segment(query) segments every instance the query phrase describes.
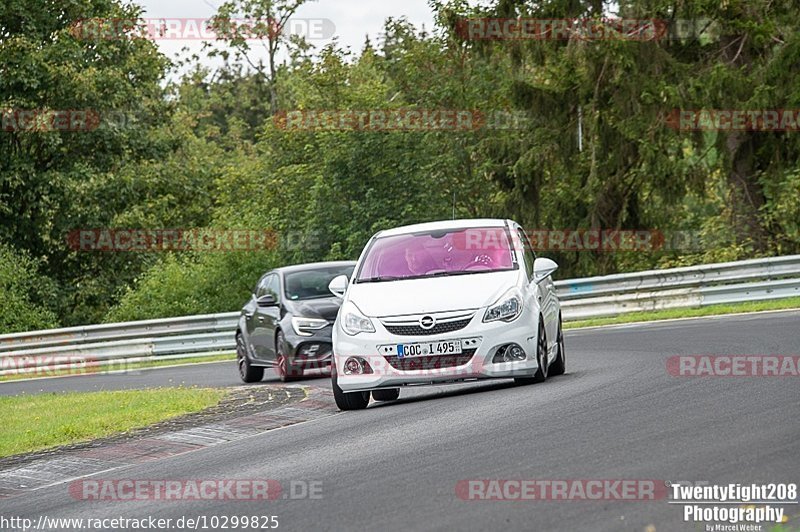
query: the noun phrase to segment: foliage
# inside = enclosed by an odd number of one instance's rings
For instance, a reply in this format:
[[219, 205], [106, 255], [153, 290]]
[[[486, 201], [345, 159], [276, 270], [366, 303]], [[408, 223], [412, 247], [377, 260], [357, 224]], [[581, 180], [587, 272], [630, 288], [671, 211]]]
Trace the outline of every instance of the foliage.
[[260, 275], [275, 264], [269, 254], [237, 252], [229, 253], [219, 252], [214, 254], [206, 254], [193, 260], [191, 258], [170, 256], [146, 272], [123, 296], [120, 304], [109, 312], [105, 319], [109, 322], [130, 321], [153, 318], [223, 312], [237, 309], [243, 305]]
[[[208, 55], [222, 56], [226, 64], [212, 71], [195, 57], [180, 80], [163, 83], [170, 65], [151, 42], [135, 37], [90, 41], [78, 39], [68, 30], [78, 17], [138, 17], [137, 9], [112, 0], [70, 0], [50, 9], [30, 0], [12, 0], [0, 8], [0, 108], [90, 108], [106, 112], [128, 112], [137, 119], [89, 132], [16, 132], [0, 134], [0, 238], [39, 264], [39, 271], [55, 286], [46, 302], [64, 325], [237, 310], [260, 274], [275, 265], [356, 257], [373, 232], [396, 225], [454, 217], [511, 217], [531, 229], [631, 229], [695, 234], [695, 246], [646, 252], [541, 251], [561, 263], [560, 276], [570, 277], [800, 252], [800, 137], [797, 132], [733, 131], [682, 131], [669, 127], [666, 117], [676, 109], [800, 109], [800, 41], [791, 2], [627, 0], [611, 4], [598, 0], [496, 1], [477, 4], [460, 0], [431, 0], [436, 23], [431, 33], [419, 31], [402, 18], [387, 19], [381, 40], [353, 52], [333, 44], [317, 51], [297, 38], [290, 42], [278, 28], [304, 1], [232, 0], [222, 4], [213, 23], [224, 39], [209, 45]], [[698, 21], [698, 33], [651, 40], [465, 40], [458, 26], [473, 17], [599, 18], [613, 8], [620, 17]], [[276, 248], [262, 253], [86, 253], [66, 247], [64, 237], [72, 228], [249, 228], [276, 232]], [[305, 110], [448, 109], [515, 113], [511, 127], [484, 127], [471, 131], [389, 131], [287, 130], [277, 111]], [[24, 282], [14, 297], [37, 306], [43, 300]], [[242, 17], [257, 20], [248, 39], [232, 26]], [[275, 59], [282, 50], [289, 53], [282, 65]]]
[[39, 264], [24, 252], [18, 252], [0, 242], [0, 332], [9, 333], [56, 327], [58, 323], [56, 315], [46, 304], [51, 296], [52, 282], [38, 273]]

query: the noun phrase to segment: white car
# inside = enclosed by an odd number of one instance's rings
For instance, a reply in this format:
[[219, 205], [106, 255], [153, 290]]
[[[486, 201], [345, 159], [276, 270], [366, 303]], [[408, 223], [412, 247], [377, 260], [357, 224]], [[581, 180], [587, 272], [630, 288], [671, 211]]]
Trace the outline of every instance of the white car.
[[363, 250], [350, 280], [344, 275], [333, 278], [328, 289], [344, 300], [333, 328], [332, 386], [337, 406], [343, 410], [364, 409], [372, 396], [376, 401], [397, 400], [401, 386], [453, 383], [488, 378], [512, 378], [521, 383], [538, 382], [565, 372], [565, 355], [559, 302], [551, 276], [558, 264], [546, 258], [536, 258], [523, 229], [511, 220], [477, 219], [426, 223], [382, 231], [373, 236]]

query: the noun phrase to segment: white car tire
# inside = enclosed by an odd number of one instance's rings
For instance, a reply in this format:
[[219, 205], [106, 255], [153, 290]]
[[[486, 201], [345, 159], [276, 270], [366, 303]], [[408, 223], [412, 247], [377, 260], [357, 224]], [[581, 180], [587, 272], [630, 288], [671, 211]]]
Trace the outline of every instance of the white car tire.
[[548, 373], [547, 360], [547, 342], [543, 319], [540, 315], [539, 320], [539, 329], [537, 337], [537, 358], [538, 368], [535, 374], [531, 377], [515, 377], [514, 381], [518, 384], [528, 384], [544, 382], [547, 378]]
[[393, 401], [398, 399], [400, 394], [400, 388], [394, 388], [392, 389], [380, 389], [372, 391], [372, 396], [374, 400], [379, 401]]
[[370, 392], [345, 392], [338, 386], [335, 362], [331, 368], [332, 385], [335, 402], [337, 406], [340, 410], [358, 410], [367, 408], [370, 398]]

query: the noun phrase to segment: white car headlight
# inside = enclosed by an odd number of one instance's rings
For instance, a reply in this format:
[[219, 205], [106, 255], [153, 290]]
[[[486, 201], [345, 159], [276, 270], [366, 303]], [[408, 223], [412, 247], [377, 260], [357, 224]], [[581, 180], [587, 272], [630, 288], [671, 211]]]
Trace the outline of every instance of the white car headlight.
[[328, 325], [328, 321], [324, 319], [316, 318], [296, 317], [292, 317], [291, 321], [295, 332], [301, 336], [312, 336], [314, 331], [322, 329]]
[[369, 333], [375, 332], [375, 329], [370, 319], [364, 316], [353, 303], [348, 302], [341, 308], [341, 321], [342, 329], [349, 335], [354, 336], [362, 332]]
[[498, 302], [488, 308], [483, 319], [484, 322], [489, 322], [501, 320], [508, 322], [512, 321], [518, 317], [521, 313], [523, 308], [522, 299], [517, 290], [513, 289], [501, 297]]

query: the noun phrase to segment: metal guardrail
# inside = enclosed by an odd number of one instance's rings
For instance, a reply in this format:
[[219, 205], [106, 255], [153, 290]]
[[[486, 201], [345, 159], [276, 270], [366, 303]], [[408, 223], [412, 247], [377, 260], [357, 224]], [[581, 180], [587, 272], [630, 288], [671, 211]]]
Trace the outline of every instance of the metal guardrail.
[[609, 317], [632, 312], [691, 307], [697, 308], [710, 305], [746, 302], [800, 296], [800, 255], [760, 259], [603, 276], [560, 281], [556, 282], [564, 318], [569, 321], [594, 318]]
[[[788, 256], [566, 280], [556, 282], [564, 320], [576, 320], [614, 316], [631, 312], [776, 299], [800, 295], [800, 255]], [[226, 313], [57, 329], [0, 335], [0, 376], [28, 372], [34, 373], [46, 370], [106, 367], [142, 361], [178, 359], [232, 352], [235, 348], [234, 334], [239, 312]]]
[[124, 369], [126, 364], [146, 361], [217, 355], [232, 352], [235, 348], [234, 332], [240, 312], [227, 313], [97, 325], [0, 335], [0, 376], [23, 373], [36, 374], [39, 369], [46, 368], [50, 370], [75, 370], [114, 366]]
[[609, 294], [673, 288], [700, 287], [709, 284], [760, 280], [784, 277], [800, 277], [800, 255], [750, 260], [657, 270], [557, 281], [556, 286], [560, 288], [559, 295], [562, 300], [584, 298], [588, 292], [594, 297]]
[[5, 352], [27, 349], [33, 346], [38, 348], [85, 344], [101, 341], [136, 339], [150, 337], [165, 337], [179, 334], [229, 331], [236, 326], [239, 312], [201, 315], [131, 322], [115, 323], [56, 329], [0, 335], [0, 354], [5, 355]]

